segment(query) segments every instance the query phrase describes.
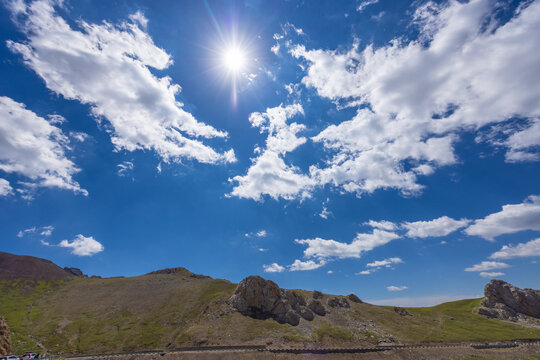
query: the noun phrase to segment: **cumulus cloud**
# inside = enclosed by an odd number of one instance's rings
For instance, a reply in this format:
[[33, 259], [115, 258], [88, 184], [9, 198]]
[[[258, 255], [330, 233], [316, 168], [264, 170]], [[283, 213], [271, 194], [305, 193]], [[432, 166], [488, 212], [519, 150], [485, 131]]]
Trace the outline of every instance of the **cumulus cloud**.
[[[511, 129], [502, 145], [508, 148], [507, 158], [533, 160], [537, 158], [534, 152], [540, 142], [540, 104], [537, 100], [540, 96], [540, 72], [536, 71], [540, 59], [540, 38], [536, 35], [540, 30], [540, 1], [529, 2], [519, 8], [507, 22], [501, 22], [494, 14], [496, 3], [489, 0], [472, 0], [468, 2], [451, 1], [438, 4], [429, 1], [415, 12], [412, 20], [419, 28], [419, 38], [408, 42], [398, 37], [379, 49], [370, 44], [361, 50], [356, 42], [349, 51], [313, 49], [309, 50], [301, 45], [291, 47], [290, 52], [295, 57], [304, 60], [307, 74], [302, 81], [306, 87], [315, 89], [320, 96], [330, 99], [344, 106], [369, 105], [358, 108], [356, 116], [351, 120], [330, 126], [314, 137], [313, 141], [322, 143], [325, 149], [335, 154], [326, 163], [313, 166], [309, 173], [320, 184], [331, 184], [349, 192], [363, 193], [383, 189], [394, 188], [405, 194], [416, 194], [422, 190], [417, 177], [430, 175], [439, 167], [457, 163], [454, 145], [464, 131], [474, 132], [484, 127], [509, 121]], [[527, 119], [528, 123], [525, 129], [515, 126], [511, 119], [516, 117]]]
[[292, 271], [307, 271], [317, 269], [325, 265], [327, 261], [321, 260], [318, 262], [312, 260], [304, 261], [303, 261], [296, 259], [293, 264], [289, 265], [289, 270]]
[[510, 267], [511, 266], [505, 263], [492, 261], [484, 261], [480, 263], [465, 269], [465, 271], [470, 272], [476, 272], [493, 270], [497, 269], [501, 269]]
[[263, 265], [264, 272], [283, 272], [285, 269], [285, 267], [281, 266], [280, 265], [276, 263], [273, 263], [269, 265]]
[[344, 243], [333, 240], [327, 240], [319, 238], [309, 239], [299, 239], [295, 240], [296, 243], [309, 246], [304, 251], [304, 256], [308, 258], [313, 258], [313, 257], [321, 259], [330, 258], [338, 258], [342, 259], [347, 258], [359, 258], [364, 253], [398, 238], [400, 237], [396, 233], [375, 229], [374, 229], [372, 233], [359, 233], [351, 243]]
[[354, 275], [368, 275], [372, 273], [374, 271], [372, 270], [363, 270], [359, 272]]
[[534, 195], [528, 197], [522, 204], [514, 204], [504, 205], [501, 211], [496, 213], [491, 214], [482, 219], [477, 220], [464, 231], [469, 235], [476, 235], [493, 242], [495, 238], [500, 235], [514, 233], [526, 230], [540, 230], [540, 196]]
[[498, 251], [492, 254], [489, 258], [494, 259], [509, 259], [527, 257], [531, 257], [540, 256], [540, 238], [524, 243], [520, 243], [516, 245], [505, 245]]
[[402, 291], [408, 289], [408, 287], [406, 286], [389, 286], [388, 285], [387, 290], [393, 292], [398, 291]]
[[446, 216], [442, 216], [442, 217], [429, 221], [406, 222], [402, 224], [402, 227], [407, 230], [406, 236], [414, 238], [439, 237], [445, 236], [469, 224], [471, 220], [465, 219], [456, 220]]
[[4, 179], [0, 178], [0, 197], [3, 196], [5, 196], [13, 194], [13, 189], [8, 181]]
[[372, 262], [367, 264], [366, 267], [373, 267], [377, 268], [382, 267], [388, 267], [393, 264], [399, 264], [404, 263], [402, 259], [398, 257], [393, 257], [386, 259]]
[[[24, 185], [31, 189], [37, 187], [51, 187], [65, 189], [87, 195], [86, 191], [72, 178], [79, 170], [72, 161], [67, 158], [66, 153], [69, 149], [69, 140], [58, 127], [54, 126], [51, 121], [41, 117], [26, 108], [24, 104], [16, 102], [11, 98], [0, 96], [0, 147], [0, 170], [9, 173], [14, 173], [25, 177]], [[3, 187], [7, 189], [5, 182]]]
[[72, 248], [71, 253], [78, 256], [91, 256], [103, 251], [104, 249], [103, 245], [94, 239], [92, 236], [88, 237], [79, 234], [71, 241], [65, 240], [61, 241], [57, 246], [68, 248]]
[[234, 151], [230, 150], [222, 154], [202, 143], [201, 138], [227, 137], [226, 133], [196, 120], [193, 115], [185, 111], [175, 97], [181, 89], [169, 76], [160, 77], [153, 75], [149, 68], [164, 70], [173, 63], [168, 53], [154, 44], [153, 40], [144, 30], [147, 21], [139, 11], [128, 20], [116, 25], [106, 22], [94, 24], [79, 20], [74, 29], [54, 10], [55, 1], [38, 0], [22, 6], [16, 18], [26, 37], [24, 42], [7, 41], [8, 48], [23, 57], [25, 64], [43, 79], [49, 89], [67, 99], [77, 100], [91, 107], [91, 112], [98, 121], [107, 120], [112, 141], [116, 150], [153, 150], [166, 162], [187, 158], [206, 163], [231, 162], [235, 161]]
[[228, 181], [236, 184], [229, 196], [261, 200], [263, 195], [267, 195], [274, 199], [282, 198], [291, 200], [297, 197], [309, 197], [309, 190], [315, 185], [309, 176], [302, 174], [298, 168], [285, 163], [284, 156], [306, 142], [306, 137], [297, 137], [297, 134], [305, 129], [304, 125], [295, 122], [288, 124], [287, 120], [299, 114], [303, 114], [303, 107], [297, 104], [281, 106], [267, 109], [265, 113], [256, 112], [250, 115], [249, 120], [252, 126], [260, 129], [261, 133], [268, 133], [264, 151], [256, 147], [256, 153], [260, 151], [260, 155], [252, 160], [252, 164], [244, 176], [236, 176]]
[[377, 229], [385, 230], [390, 231], [394, 231], [398, 229], [399, 227], [398, 225], [392, 222], [384, 220], [380, 221], [369, 220], [368, 222], [364, 223], [364, 224]]
[[479, 275], [485, 278], [493, 278], [503, 276], [506, 274], [502, 272], [480, 272], [480, 274]]

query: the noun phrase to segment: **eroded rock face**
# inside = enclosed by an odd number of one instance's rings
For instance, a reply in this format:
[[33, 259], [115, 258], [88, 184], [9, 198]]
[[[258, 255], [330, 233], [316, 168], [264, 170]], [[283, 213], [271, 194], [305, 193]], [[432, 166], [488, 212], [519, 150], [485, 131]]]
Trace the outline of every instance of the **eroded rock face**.
[[64, 270], [70, 274], [75, 276], [78, 277], [87, 277], [79, 268], [69, 267], [64, 267]]
[[314, 313], [320, 316], [325, 316], [326, 314], [326, 310], [324, 306], [319, 300], [311, 299], [308, 303], [307, 307]]
[[323, 295], [320, 291], [315, 290], [314, 292], [313, 290], [312, 297], [315, 299], [320, 299], [324, 296]]
[[484, 298], [479, 309], [479, 314], [492, 318], [515, 321], [519, 320], [523, 315], [535, 318], [540, 319], [540, 291], [531, 289], [521, 289], [514, 286], [501, 280], [492, 280], [484, 287]]
[[329, 299], [328, 299], [327, 303], [330, 307], [337, 308], [349, 308], [350, 306], [349, 301], [348, 303], [347, 299], [340, 297], [333, 297]]
[[413, 316], [407, 310], [401, 307], [394, 306], [394, 311], [400, 315], [403, 316]]
[[4, 318], [0, 316], [0, 356], [7, 355], [11, 353], [11, 335], [10, 330]]
[[363, 303], [363, 301], [356, 295], [351, 293], [346, 297], [351, 301], [357, 303]]
[[258, 276], [249, 276], [240, 282], [233, 295], [230, 300], [231, 305], [244, 315], [260, 319], [272, 318], [281, 323], [287, 323], [294, 326], [298, 325], [301, 317], [309, 321], [313, 320], [314, 316], [313, 312], [310, 308], [306, 307], [306, 300], [299, 294], [293, 291], [281, 289], [279, 286], [270, 280], [266, 280]]

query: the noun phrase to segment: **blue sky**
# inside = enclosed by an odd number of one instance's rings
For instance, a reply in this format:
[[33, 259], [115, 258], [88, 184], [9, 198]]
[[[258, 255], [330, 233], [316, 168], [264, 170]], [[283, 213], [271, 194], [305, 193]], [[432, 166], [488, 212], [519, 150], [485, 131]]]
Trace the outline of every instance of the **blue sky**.
[[80, 267], [85, 273], [106, 276], [135, 276], [166, 267], [183, 266], [195, 272], [236, 281], [254, 273], [275, 281], [282, 287], [311, 289], [340, 294], [356, 293], [361, 298], [378, 303], [421, 305], [480, 295], [489, 278], [501, 278], [518, 286], [539, 288], [540, 226], [540, 49], [540, 1], [513, 2], [486, 0], [428, 2], [358, 1], [134, 1], [4, 0], [0, 14], [0, 223], [3, 251], [47, 258], [62, 266]]

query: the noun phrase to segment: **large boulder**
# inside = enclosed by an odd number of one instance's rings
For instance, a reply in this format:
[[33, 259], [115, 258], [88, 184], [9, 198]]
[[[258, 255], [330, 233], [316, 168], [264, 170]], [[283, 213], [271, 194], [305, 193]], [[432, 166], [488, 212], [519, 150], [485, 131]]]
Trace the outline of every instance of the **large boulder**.
[[347, 298], [351, 301], [357, 303], [363, 303], [363, 301], [356, 295], [352, 293], [347, 296]]
[[308, 303], [307, 307], [314, 313], [320, 316], [325, 316], [326, 314], [326, 310], [324, 306], [319, 300], [311, 299]]
[[2, 356], [7, 355], [11, 353], [11, 337], [10, 330], [7, 324], [5, 319], [2, 317], [0, 317], [0, 356]]
[[335, 308], [348, 308], [351, 306], [350, 305], [346, 298], [340, 297], [333, 297], [327, 300], [328, 307], [329, 306]]
[[484, 287], [484, 298], [479, 309], [478, 313], [487, 317], [515, 321], [519, 320], [523, 315], [540, 319], [540, 291], [531, 289], [521, 289], [501, 280], [492, 280]]
[[299, 294], [293, 291], [281, 289], [278, 285], [269, 280], [266, 280], [258, 276], [249, 276], [240, 282], [230, 300], [231, 305], [244, 315], [259, 319], [265, 319], [272, 318], [281, 323], [287, 323], [294, 326], [298, 325], [301, 317], [309, 321], [313, 320], [314, 316], [312, 311], [306, 307], [306, 300]]

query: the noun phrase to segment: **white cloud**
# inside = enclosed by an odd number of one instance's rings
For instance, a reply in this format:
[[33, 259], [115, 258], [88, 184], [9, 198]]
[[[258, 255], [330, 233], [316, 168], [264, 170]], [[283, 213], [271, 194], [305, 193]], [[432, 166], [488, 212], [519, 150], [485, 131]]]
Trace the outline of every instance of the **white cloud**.
[[16, 173], [29, 179], [22, 184], [30, 188], [39, 187], [53, 187], [65, 189], [87, 195], [87, 191], [80, 188], [79, 184], [71, 177], [80, 170], [67, 158], [65, 153], [69, 148], [69, 141], [59, 128], [53, 125], [45, 119], [26, 109], [24, 104], [16, 102], [10, 98], [0, 96], [0, 150], [0, 170], [9, 173]]
[[379, 2], [379, 0], [363, 0], [365, 1], [361, 1], [359, 5], [357, 6], [357, 10], [358, 12], [362, 12], [364, 9], [370, 5], [371, 5], [375, 4]]
[[398, 238], [400, 237], [394, 233], [375, 229], [371, 234], [367, 233], [359, 233], [351, 243], [343, 243], [333, 240], [327, 240], [319, 238], [309, 239], [299, 239], [295, 240], [296, 243], [309, 246], [304, 251], [304, 255], [308, 258], [329, 258], [336, 257], [341, 259], [348, 258], [359, 258], [364, 253]]
[[5, 196], [13, 194], [13, 189], [10, 185], [10, 184], [7, 180], [0, 178], [0, 196]]
[[445, 236], [469, 224], [471, 220], [465, 219], [456, 220], [446, 216], [442, 216], [442, 217], [429, 221], [406, 222], [402, 224], [402, 227], [407, 230], [406, 236], [414, 238], [439, 237]]
[[35, 233], [37, 229], [36, 227], [32, 227], [27, 229], [21, 230], [17, 233], [17, 237], [21, 238], [27, 234], [34, 233]]
[[398, 291], [402, 291], [408, 289], [408, 287], [406, 286], [389, 286], [388, 285], [387, 290], [393, 292]]
[[269, 250], [265, 248], [264, 248], [259, 248], [258, 251], [261, 252], [265, 252]]
[[41, 230], [40, 235], [48, 237], [48, 236], [52, 235], [53, 229], [54, 231], [54, 226], [45, 226], [41, 228]]
[[494, 259], [509, 259], [525, 257], [531, 257], [540, 256], [540, 238], [533, 240], [526, 243], [520, 243], [516, 245], [505, 245], [498, 251], [492, 254], [489, 258]]
[[280, 198], [291, 200], [298, 196], [302, 198], [309, 197], [309, 191], [315, 183], [307, 176], [302, 174], [297, 167], [288, 165], [284, 162], [284, 156], [306, 142], [306, 137], [297, 137], [297, 134], [305, 129], [304, 125], [296, 123], [287, 124], [287, 120], [299, 114], [303, 114], [303, 108], [298, 103], [284, 107], [280, 106], [267, 109], [265, 113], [251, 113], [249, 120], [253, 127], [259, 128], [262, 133], [267, 131], [266, 147], [258, 157], [252, 159], [253, 163], [244, 176], [236, 176], [228, 181], [236, 184], [229, 196], [236, 196], [242, 198], [248, 198], [260, 201], [263, 195], [267, 195], [276, 200]]
[[92, 237], [86, 237], [80, 234], [79, 234], [71, 241], [65, 240], [61, 241], [58, 246], [72, 249], [71, 253], [78, 256], [91, 256], [103, 251], [104, 249], [103, 245], [97, 241]]
[[155, 45], [151, 37], [143, 30], [147, 21], [140, 11], [131, 16], [131, 20], [115, 25], [107, 22], [92, 24], [81, 20], [77, 21], [77, 28], [73, 28], [56, 13], [52, 2], [37, 0], [24, 7], [24, 16], [19, 15], [20, 26], [28, 40], [20, 43], [7, 41], [8, 48], [15, 53], [22, 55], [27, 66], [33, 70], [42, 78], [49, 89], [65, 97], [90, 105], [92, 113], [98, 121], [108, 120], [109, 132], [116, 150], [154, 150], [164, 162], [194, 159], [204, 163], [235, 162], [233, 150], [221, 154], [201, 142], [200, 138], [227, 137], [226, 133], [198, 121], [189, 113], [185, 111], [175, 97], [181, 89], [169, 76], [160, 77], [153, 75], [149, 68], [164, 70], [173, 63], [168, 53]]
[[401, 258], [397, 257], [393, 257], [387, 259], [376, 261], [367, 264], [366, 267], [377, 267], [375, 268], [383, 267], [383, 266], [387, 267], [393, 264], [399, 264], [403, 263], [403, 260]]
[[327, 273], [328, 274], [333, 274], [334, 272], [332, 270], [328, 270]]
[[126, 176], [128, 172], [134, 169], [134, 165], [133, 162], [127, 161], [125, 161], [120, 164], [117, 165], [118, 169], [117, 174], [122, 177]]
[[501, 269], [510, 267], [511, 266], [505, 263], [492, 261], [482, 261], [481, 263], [465, 269], [465, 271], [470, 272], [476, 272], [493, 270], [497, 269]]
[[401, 38], [390, 41], [388, 45], [379, 48], [369, 45], [360, 51], [358, 42], [347, 52], [317, 49], [308, 50], [303, 46], [291, 47], [292, 56], [305, 60], [307, 74], [302, 81], [307, 87], [314, 88], [320, 96], [333, 100], [345, 106], [370, 105], [359, 110], [352, 120], [328, 127], [313, 139], [335, 154], [329, 161], [312, 167], [310, 174], [320, 185], [331, 184], [345, 191], [360, 193], [391, 188], [397, 189], [406, 194], [415, 194], [422, 190], [417, 177], [432, 174], [438, 167], [457, 163], [453, 145], [464, 130], [474, 132], [485, 126], [504, 122], [515, 117], [528, 118], [529, 124], [525, 130], [514, 126], [505, 144], [511, 153], [519, 150], [521, 159], [526, 158], [540, 143], [540, 102], [540, 72], [536, 71], [540, 59], [540, 37], [536, 36], [540, 31], [540, 1], [530, 2], [520, 8], [507, 23], [501, 23], [494, 14], [496, 3], [489, 0], [473, 0], [466, 2], [452, 1], [438, 5], [430, 2], [418, 9], [413, 20], [421, 29], [417, 40], [406, 42]]
[[319, 216], [324, 219], [328, 219], [329, 216], [332, 215], [332, 212], [328, 210], [326, 206], [324, 206], [320, 214], [319, 212]]
[[263, 229], [263, 230], [258, 231], [255, 235], [257, 237], [266, 237], [267, 235], [267, 231]]
[[398, 227], [395, 223], [388, 221], [384, 220], [380, 221], [369, 220], [368, 222], [364, 223], [364, 224], [372, 227], [378, 229], [390, 231], [394, 231], [398, 229]]
[[493, 278], [503, 276], [506, 274], [502, 272], [480, 272], [480, 276], [484, 277], [485, 278]]
[[357, 275], [368, 275], [372, 273], [373, 272], [375, 271], [369, 270], [364, 270], [362, 271], [361, 271], [357, 273], [354, 274]]
[[321, 260], [318, 262], [312, 261], [314, 260], [302, 261], [297, 259], [288, 267], [290, 271], [307, 271], [317, 269], [325, 265], [327, 261]]
[[280, 45], [278, 44], [274, 44], [276, 45], [272, 46], [270, 50], [276, 55], [280, 54], [279, 53]]
[[519, 232], [526, 230], [540, 230], [540, 196], [534, 195], [528, 197], [522, 204], [516, 204], [504, 205], [501, 211], [496, 213], [491, 214], [482, 219], [477, 220], [464, 231], [469, 235], [476, 235], [493, 242], [494, 238], [500, 235]]
[[280, 265], [276, 263], [272, 263], [271, 265], [263, 265], [264, 272], [283, 272], [285, 269], [285, 267], [281, 266]]

